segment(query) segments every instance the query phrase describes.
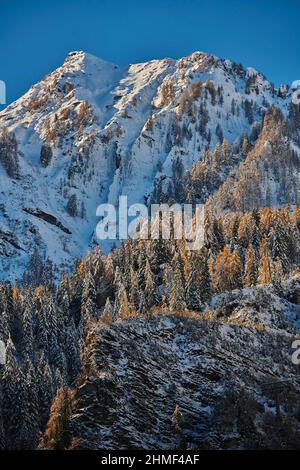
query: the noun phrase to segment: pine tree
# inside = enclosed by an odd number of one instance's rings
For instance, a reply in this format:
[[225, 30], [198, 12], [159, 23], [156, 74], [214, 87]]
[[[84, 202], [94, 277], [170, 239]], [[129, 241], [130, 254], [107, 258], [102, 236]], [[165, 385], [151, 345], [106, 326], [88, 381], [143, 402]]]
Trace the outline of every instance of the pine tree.
[[206, 222], [206, 231], [207, 243], [211, 251], [214, 255], [218, 253], [224, 246], [224, 240], [223, 229], [221, 221], [212, 216], [208, 216]]
[[281, 261], [284, 272], [288, 272], [290, 267], [290, 255], [292, 252], [292, 245], [291, 245], [288, 233], [289, 223], [284, 223], [277, 214], [273, 222], [273, 226], [270, 232], [269, 239], [270, 246], [272, 258], [273, 260], [277, 260], [277, 259]]
[[70, 314], [70, 285], [68, 277], [65, 275], [62, 280], [57, 289], [56, 300], [57, 325], [58, 327], [58, 336], [60, 343], [63, 339], [62, 336], [62, 332], [67, 325], [72, 321], [74, 321], [72, 316]]
[[221, 152], [222, 158], [225, 162], [228, 161], [230, 154], [230, 149], [227, 140], [224, 138], [222, 142], [221, 148]]
[[145, 298], [148, 310], [149, 309], [155, 305], [156, 301], [155, 290], [155, 285], [154, 280], [149, 261], [148, 262], [148, 258], [146, 261], [145, 278]]
[[255, 285], [256, 285], [258, 273], [257, 267], [257, 263], [255, 251], [253, 245], [251, 244], [248, 248], [246, 254], [245, 266], [244, 277], [244, 286], [247, 287], [251, 287]]
[[246, 157], [249, 151], [250, 146], [249, 143], [248, 136], [245, 136], [242, 142], [242, 146], [241, 153], [243, 157]]
[[284, 278], [284, 274], [281, 260], [278, 259], [278, 260], [273, 263], [272, 264], [272, 283], [275, 288], [277, 292], [277, 293], [281, 293], [282, 287], [282, 282]]
[[14, 287], [13, 289], [9, 284], [6, 290], [6, 311], [8, 322], [9, 331], [12, 339], [15, 344], [20, 343], [22, 339], [22, 312], [23, 308], [21, 296], [18, 288]]
[[183, 265], [182, 260], [178, 252], [176, 252], [173, 261], [173, 276], [172, 285], [170, 291], [170, 311], [182, 311], [186, 309], [185, 294], [185, 290], [183, 270]]
[[210, 278], [209, 274], [208, 265], [207, 253], [205, 249], [201, 249], [199, 253], [192, 251], [190, 257], [190, 264], [189, 275], [187, 280], [186, 291], [186, 299], [188, 309], [198, 310], [202, 307], [204, 302], [207, 301], [210, 296]]
[[130, 292], [129, 297], [130, 303], [133, 309], [136, 310], [138, 309], [140, 300], [140, 296], [138, 282], [138, 276], [136, 272], [136, 270], [135, 272], [131, 266], [130, 271]]
[[254, 123], [253, 122], [253, 111], [252, 102], [251, 102], [246, 99], [244, 103], [244, 106], [245, 114], [250, 124]]
[[73, 194], [69, 197], [68, 202], [66, 208], [68, 214], [72, 217], [76, 217], [78, 214], [77, 202], [77, 198], [76, 194]]
[[91, 323], [96, 317], [96, 293], [95, 284], [93, 276], [91, 272], [91, 267], [88, 263], [85, 269], [85, 273], [83, 283], [81, 305], [81, 311], [80, 328], [84, 335], [86, 335]]
[[25, 382], [22, 371], [16, 358], [16, 351], [13, 343], [11, 337], [9, 337], [6, 347], [6, 360], [3, 375], [3, 418], [4, 428], [6, 432], [6, 444], [9, 449], [23, 449], [24, 444], [21, 426], [25, 404], [26, 397], [25, 388]]
[[40, 160], [43, 166], [46, 167], [49, 165], [52, 159], [52, 151], [51, 146], [50, 146], [47, 144], [43, 144], [41, 148], [40, 155]]
[[65, 341], [64, 350], [66, 362], [66, 374], [68, 378], [69, 383], [74, 383], [75, 380], [80, 370], [80, 342], [78, 332], [75, 326], [74, 321], [68, 328], [65, 337]]
[[23, 333], [23, 349], [24, 353], [26, 353], [30, 355], [33, 355], [34, 342], [33, 333], [33, 324], [31, 310], [30, 306], [28, 301], [27, 300], [25, 307], [22, 319]]
[[122, 282], [121, 281], [117, 294], [115, 304], [115, 317], [119, 319], [122, 319], [128, 317], [130, 313], [129, 310], [129, 305], [126, 291], [124, 286]]
[[118, 290], [121, 283], [121, 275], [119, 266], [117, 266], [115, 270], [114, 279], [114, 287], [116, 291]]
[[140, 298], [139, 309], [138, 309], [140, 313], [145, 314], [143, 313], [147, 313], [148, 309], [147, 311], [147, 303], [146, 301], [144, 292], [142, 292]]
[[0, 339], [5, 342], [6, 342], [9, 336], [9, 321], [7, 312], [8, 308], [7, 301], [7, 291], [5, 287], [6, 286], [0, 285], [0, 310], [1, 314], [0, 329]]
[[37, 388], [39, 408], [39, 414], [41, 426], [41, 429], [43, 429], [47, 421], [49, 413], [50, 407], [53, 397], [53, 387], [51, 371], [48, 361], [45, 358], [44, 354], [42, 354], [38, 364]]
[[223, 132], [221, 127], [219, 123], [218, 123], [216, 127], [216, 132], [215, 130], [216, 135], [218, 138], [221, 144], [223, 140]]
[[66, 385], [61, 373], [59, 369], [57, 368], [55, 372], [55, 389], [57, 390], [64, 387]]
[[0, 161], [3, 165], [9, 177], [17, 179], [19, 176], [20, 171], [19, 167], [18, 152], [18, 146], [15, 134], [12, 132], [8, 132], [6, 128], [0, 130]]
[[213, 166], [217, 168], [217, 170], [220, 166], [221, 160], [221, 153], [220, 146], [218, 145], [216, 145], [213, 154]]
[[252, 215], [252, 213], [247, 213], [243, 214], [239, 221], [237, 235], [240, 245], [246, 248], [250, 242], [250, 244], [254, 242], [257, 236], [257, 229], [255, 221]]
[[104, 323], [108, 324], [112, 323], [114, 315], [113, 313], [113, 309], [111, 305], [109, 297], [108, 299], [107, 297], [104, 309], [101, 317], [101, 321]]
[[93, 259], [92, 263], [93, 269], [93, 278], [94, 276], [96, 290], [103, 279], [105, 274], [105, 260], [101, 249], [100, 246], [96, 246], [96, 247], [93, 253]]
[[33, 304], [34, 310], [34, 317], [36, 325], [35, 332], [35, 342], [36, 348], [40, 350], [49, 351], [49, 347], [48, 328], [47, 320], [45, 314], [45, 309], [41, 307], [40, 302], [35, 299]]
[[25, 396], [24, 407], [22, 415], [22, 421], [20, 424], [21, 428], [22, 440], [22, 449], [35, 449], [37, 444], [40, 426], [40, 421], [38, 411], [38, 396], [36, 374], [31, 361], [28, 356], [25, 362], [24, 372], [23, 376], [25, 381]]
[[138, 279], [139, 289], [140, 291], [144, 291], [145, 287], [145, 271], [146, 263], [145, 246], [144, 241], [141, 245], [140, 243], [140, 251], [138, 259]]

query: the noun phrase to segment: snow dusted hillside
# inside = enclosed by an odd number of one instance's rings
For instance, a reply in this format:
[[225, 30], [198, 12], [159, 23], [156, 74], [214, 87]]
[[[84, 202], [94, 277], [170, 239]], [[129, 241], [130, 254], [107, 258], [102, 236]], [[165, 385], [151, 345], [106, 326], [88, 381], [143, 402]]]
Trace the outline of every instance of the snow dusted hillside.
[[[277, 295], [272, 287], [257, 287], [231, 293], [226, 297], [213, 299], [211, 311], [205, 314], [173, 315], [169, 312], [116, 322], [108, 326], [100, 322], [89, 336], [85, 367], [86, 373], [78, 383], [69, 424], [71, 431], [69, 445], [74, 448], [105, 449], [292, 449], [299, 448], [299, 382], [295, 367], [291, 360], [291, 344], [298, 336], [299, 328], [299, 277], [290, 280], [285, 287], [285, 298]], [[277, 397], [281, 406], [276, 411], [276, 385], [281, 383], [286, 387]]]
[[[96, 243], [95, 228], [97, 223], [96, 208], [102, 202], [117, 203], [119, 194], [128, 195], [129, 203], [150, 201], [159, 186], [160, 191], [167, 192], [174, 177], [174, 162], [179, 161], [189, 171], [194, 163], [204, 158], [205, 151], [212, 150], [225, 139], [235, 150], [234, 168], [242, 160], [240, 143], [247, 133], [250, 142], [254, 142], [260, 130], [266, 111], [274, 106], [280, 109], [284, 118], [288, 116], [292, 94], [286, 87], [276, 91], [263, 75], [250, 68], [246, 69], [228, 60], [222, 60], [208, 54], [198, 52], [179, 60], [166, 59], [120, 67], [103, 61], [84, 52], [69, 53], [63, 65], [34, 86], [21, 98], [6, 108], [0, 115], [0, 272], [3, 279], [14, 279], [21, 275], [35, 247], [62, 270], [68, 269], [74, 260], [85, 253], [86, 249]], [[225, 180], [228, 175], [220, 166], [219, 173], [221, 180]], [[299, 152], [294, 142], [294, 151]]]

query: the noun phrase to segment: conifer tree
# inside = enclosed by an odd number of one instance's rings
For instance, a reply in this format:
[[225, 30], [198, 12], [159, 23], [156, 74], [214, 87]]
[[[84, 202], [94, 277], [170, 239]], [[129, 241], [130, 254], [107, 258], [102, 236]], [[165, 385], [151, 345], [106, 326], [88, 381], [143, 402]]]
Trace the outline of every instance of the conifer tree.
[[119, 266], [117, 266], [115, 270], [114, 279], [114, 287], [116, 291], [118, 290], [121, 283], [121, 275]]
[[296, 205], [293, 209], [292, 216], [291, 220], [294, 225], [297, 226], [299, 225], [300, 220], [299, 215], [298, 208]]
[[218, 169], [220, 165], [221, 161], [221, 153], [220, 146], [218, 145], [216, 145], [213, 154], [213, 166], [217, 168]]
[[96, 291], [99, 289], [100, 285], [103, 280], [105, 276], [105, 259], [104, 259], [102, 251], [99, 245], [97, 245], [93, 253], [92, 262], [93, 275], [95, 283]]
[[275, 288], [277, 292], [277, 293], [281, 293], [282, 287], [282, 282], [284, 278], [284, 274], [281, 260], [279, 259], [276, 260], [276, 261], [272, 263], [272, 283]]
[[130, 271], [130, 280], [131, 278], [130, 285], [130, 293], [129, 297], [130, 303], [133, 309], [136, 310], [138, 309], [140, 300], [140, 296], [138, 282], [138, 276], [136, 272], [136, 270], [135, 272], [131, 266]]
[[218, 123], [216, 127], [216, 132], [215, 130], [216, 135], [218, 138], [221, 144], [223, 140], [223, 132], [221, 127], [219, 123]]
[[149, 261], [148, 262], [148, 258], [146, 261], [145, 278], [145, 299], [147, 304], [147, 308], [149, 309], [153, 306], [154, 306], [156, 302], [155, 293], [155, 287], [154, 280]]
[[263, 238], [261, 242], [260, 251], [260, 257], [258, 275], [258, 283], [261, 284], [270, 284], [272, 280], [271, 265], [271, 257], [270, 252], [268, 246], [268, 242], [266, 238]]
[[61, 373], [59, 369], [57, 368], [55, 372], [55, 389], [57, 390], [64, 387], [66, 385]]
[[50, 416], [46, 429], [39, 447], [40, 449], [57, 450], [63, 450], [68, 448], [70, 440], [69, 431], [69, 421], [72, 411], [72, 403], [74, 392], [66, 387], [58, 390], [52, 405], [51, 407]]
[[37, 382], [35, 370], [29, 357], [27, 357], [25, 363], [24, 372], [23, 376], [25, 381], [25, 394], [24, 407], [22, 415], [22, 423], [20, 423], [22, 436], [22, 449], [35, 449], [37, 444], [40, 427], [40, 421], [38, 411], [38, 403]]
[[23, 327], [23, 349], [24, 353], [26, 353], [30, 355], [33, 355], [34, 342], [33, 333], [33, 326], [31, 310], [29, 304], [27, 300], [25, 307], [22, 319]]
[[53, 387], [51, 370], [48, 362], [45, 358], [44, 354], [42, 354], [38, 364], [38, 371], [37, 382], [38, 388], [37, 388], [39, 408], [39, 413], [41, 426], [42, 430], [47, 421], [49, 413], [50, 407], [53, 397]]
[[206, 250], [202, 248], [199, 253], [192, 251], [190, 257], [190, 266], [189, 275], [187, 280], [186, 291], [186, 299], [188, 309], [198, 310], [202, 307], [203, 303], [210, 297], [210, 279], [208, 267], [208, 263], [207, 254]]
[[22, 371], [16, 358], [16, 351], [13, 343], [11, 337], [9, 337], [6, 347], [6, 360], [3, 375], [3, 421], [6, 434], [6, 442], [9, 449], [22, 449], [24, 444], [21, 425], [22, 425], [23, 415], [25, 404], [26, 395], [25, 390], [25, 382]]
[[65, 334], [65, 346], [64, 348], [66, 364], [66, 374], [68, 378], [69, 383], [74, 383], [75, 380], [80, 370], [80, 341], [78, 333], [75, 326], [74, 321], [68, 328]]
[[227, 140], [224, 138], [222, 142], [221, 148], [221, 152], [222, 158], [225, 162], [228, 161], [230, 153], [230, 152], [229, 146]]
[[249, 143], [248, 136], [245, 136], [242, 142], [242, 147], [241, 152], [242, 156], [246, 157], [249, 151], [250, 145], [249, 147]]
[[144, 241], [140, 246], [140, 251], [138, 259], [138, 279], [139, 289], [140, 291], [144, 291], [145, 287], [145, 276], [146, 258], [144, 245]]
[[247, 287], [251, 287], [255, 285], [257, 281], [258, 272], [257, 271], [257, 263], [255, 251], [253, 245], [251, 244], [248, 248], [246, 254], [245, 266], [244, 275], [244, 286]]
[[185, 297], [185, 290], [183, 270], [183, 265], [182, 260], [178, 252], [176, 252], [173, 261], [173, 276], [172, 285], [170, 291], [170, 310], [175, 312], [185, 310], [186, 306]]
[[242, 267], [240, 258], [237, 252], [235, 251], [231, 253], [227, 246], [225, 246], [222, 252], [217, 255], [216, 260], [214, 272], [213, 276], [214, 280], [214, 285], [216, 292], [220, 292], [229, 291], [242, 287]]
[[139, 312], [143, 314], [146, 313], [147, 313], [147, 303], [146, 301], [144, 292], [142, 292], [140, 298], [139, 308]]
[[0, 329], [0, 337], [2, 341], [6, 342], [9, 336], [9, 321], [7, 311], [7, 307], [6, 288], [2, 285], [0, 285], [0, 310], [1, 314]]
[[273, 222], [273, 226], [270, 232], [269, 239], [272, 258], [273, 260], [277, 260], [277, 259], [281, 261], [284, 272], [288, 272], [290, 265], [290, 255], [292, 252], [292, 247], [289, 239], [288, 232], [289, 224], [284, 222], [279, 218], [277, 213], [277, 216]]
[[67, 325], [70, 319], [70, 311], [69, 313], [70, 305], [70, 285], [69, 278], [65, 275], [64, 275], [57, 289], [56, 302], [58, 307], [57, 310], [57, 319], [59, 331], [61, 331], [65, 325]]
[[108, 299], [107, 297], [104, 309], [101, 317], [101, 321], [104, 323], [108, 324], [112, 323], [113, 319], [113, 309], [111, 305], [109, 297]]
[[118, 318], [122, 319], [128, 317], [130, 313], [129, 310], [129, 305], [126, 291], [123, 283], [121, 281], [117, 294], [115, 304], [115, 317]]

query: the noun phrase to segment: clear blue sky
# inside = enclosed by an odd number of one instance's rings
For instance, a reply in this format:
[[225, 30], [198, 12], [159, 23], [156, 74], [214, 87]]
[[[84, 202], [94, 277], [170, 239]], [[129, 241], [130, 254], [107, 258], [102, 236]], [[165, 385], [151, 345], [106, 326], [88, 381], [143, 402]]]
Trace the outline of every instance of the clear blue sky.
[[289, 83], [300, 77], [300, 0], [133, 0], [39, 0], [0, 0], [0, 79], [6, 82], [8, 103], [20, 96], [33, 84], [62, 63], [68, 52], [74, 50], [84, 50], [106, 60], [121, 64], [139, 62], [154, 58], [171, 57], [177, 58], [198, 50], [213, 53], [221, 57], [230, 58], [247, 66], [251, 65], [263, 72], [267, 77], [277, 85], [283, 82]]

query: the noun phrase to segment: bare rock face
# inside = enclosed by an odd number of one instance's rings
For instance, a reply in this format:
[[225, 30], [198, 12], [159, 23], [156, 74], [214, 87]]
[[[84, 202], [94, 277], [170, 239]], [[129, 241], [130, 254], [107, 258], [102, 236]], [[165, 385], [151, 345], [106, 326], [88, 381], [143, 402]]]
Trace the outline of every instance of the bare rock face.
[[[94, 332], [89, 353], [89, 372], [83, 376], [76, 390], [73, 413], [70, 420], [71, 440], [77, 448], [104, 449], [223, 449], [300, 448], [300, 408], [297, 366], [291, 362], [292, 342], [297, 336], [297, 322], [300, 317], [299, 305], [280, 297], [268, 288], [255, 288], [230, 295], [236, 298], [214, 298], [215, 310], [210, 311], [210, 317], [204, 314], [175, 315], [162, 313], [153, 316], [123, 320], [108, 326], [100, 323]], [[224, 315], [216, 320], [218, 303], [221, 302]], [[263, 308], [262, 295], [269, 298], [268, 308]], [[248, 310], [246, 319], [240, 312]]]

